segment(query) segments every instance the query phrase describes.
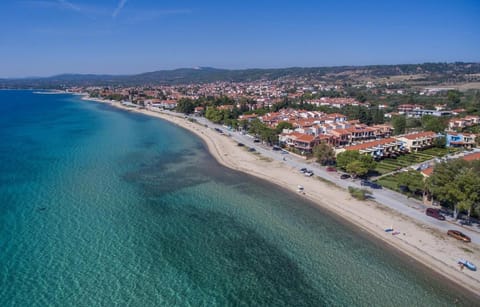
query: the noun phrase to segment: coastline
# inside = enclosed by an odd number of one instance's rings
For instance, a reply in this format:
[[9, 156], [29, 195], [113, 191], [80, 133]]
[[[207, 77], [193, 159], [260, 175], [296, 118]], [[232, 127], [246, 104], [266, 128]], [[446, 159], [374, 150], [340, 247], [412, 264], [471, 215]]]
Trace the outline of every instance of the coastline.
[[[467, 257], [474, 263], [480, 264], [480, 247], [472, 243], [467, 245], [447, 237], [444, 233], [429, 228], [407, 217], [401, 215], [372, 201], [362, 202], [352, 199], [348, 192], [321, 180], [301, 175], [297, 170], [279, 161], [269, 161], [249, 152], [240, 149], [232, 139], [218, 133], [214, 130], [173, 115], [142, 109], [129, 108], [116, 101], [107, 101], [100, 99], [91, 98], [83, 94], [82, 100], [89, 100], [107, 104], [120, 109], [166, 120], [192, 132], [204, 141], [213, 157], [224, 166], [268, 181], [297, 194], [297, 186], [302, 185], [305, 189], [303, 196], [312, 203], [330, 212], [349, 223], [356, 226], [402, 253], [406, 254], [430, 269], [452, 281], [459, 286], [468, 290], [477, 296], [480, 291], [480, 279], [479, 272], [473, 272], [466, 270], [461, 271], [456, 264], [457, 259]], [[383, 230], [393, 224], [401, 233], [395, 237]], [[469, 254], [465, 249], [471, 250]]]

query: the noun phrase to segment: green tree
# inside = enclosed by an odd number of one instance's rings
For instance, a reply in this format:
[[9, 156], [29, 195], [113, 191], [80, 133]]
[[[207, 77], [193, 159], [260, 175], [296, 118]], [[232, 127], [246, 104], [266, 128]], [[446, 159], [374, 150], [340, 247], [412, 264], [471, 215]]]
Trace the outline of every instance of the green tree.
[[361, 176], [367, 174], [369, 170], [373, 170], [375, 167], [375, 162], [372, 156], [360, 154], [359, 151], [345, 151], [338, 154], [336, 158], [337, 166], [356, 176]]
[[452, 107], [457, 107], [461, 100], [461, 94], [459, 91], [455, 90], [449, 90], [447, 93], [447, 97], [448, 105]]
[[406, 117], [404, 116], [394, 116], [392, 119], [392, 124], [394, 131], [393, 130], [394, 135], [398, 135], [403, 134], [405, 133], [406, 125]]
[[417, 191], [423, 191], [424, 187], [424, 179], [423, 175], [419, 172], [414, 170], [410, 170], [406, 172], [401, 172], [396, 175], [397, 183], [398, 183], [398, 187], [403, 186], [407, 186], [408, 190], [414, 193]]
[[209, 107], [206, 112], [205, 115], [206, 118], [211, 121], [215, 123], [220, 123], [223, 119], [223, 113], [219, 110], [215, 108], [211, 107]]
[[335, 152], [331, 146], [325, 143], [321, 143], [317, 145], [313, 148], [313, 153], [318, 163], [322, 165], [326, 165], [330, 164], [335, 161]]
[[186, 114], [190, 114], [193, 112], [194, 108], [194, 104], [192, 100], [191, 99], [183, 98], [177, 102], [177, 104], [176, 111], [181, 112]]
[[426, 131], [431, 131], [438, 132], [436, 133], [442, 132], [447, 128], [448, 124], [448, 123], [444, 118], [428, 115], [424, 116], [423, 116], [421, 120], [422, 124], [422, 128]]
[[435, 166], [433, 174], [426, 180], [426, 184], [427, 190], [431, 193], [433, 197], [441, 203], [454, 209], [454, 216], [458, 216], [459, 211], [463, 210], [467, 211], [469, 216], [474, 209], [478, 208], [480, 200], [480, 176], [478, 176], [480, 166], [475, 162], [470, 162], [460, 159], [440, 163]]
[[337, 167], [338, 167], [345, 170], [348, 164], [353, 161], [358, 160], [360, 155], [359, 151], [346, 151], [339, 153], [336, 158], [336, 163]]
[[282, 133], [283, 129], [292, 129], [293, 127], [291, 123], [287, 122], [280, 122], [275, 129], [275, 132], [278, 134]]
[[373, 124], [383, 124], [385, 122], [385, 118], [384, 111], [380, 109], [376, 108], [373, 111]]
[[438, 148], [445, 148], [446, 146], [446, 137], [444, 136], [443, 136], [436, 138], [434, 141], [434, 146]]
[[368, 173], [369, 170], [364, 163], [363, 164], [360, 160], [356, 160], [351, 162], [346, 166], [346, 171], [351, 174], [355, 177], [358, 176], [362, 176]]

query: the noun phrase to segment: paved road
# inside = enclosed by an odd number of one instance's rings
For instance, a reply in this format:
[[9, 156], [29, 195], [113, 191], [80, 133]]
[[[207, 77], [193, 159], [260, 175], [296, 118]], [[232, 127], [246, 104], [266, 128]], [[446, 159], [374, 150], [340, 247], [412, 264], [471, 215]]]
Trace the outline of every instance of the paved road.
[[[425, 215], [426, 205], [419, 201], [405, 196], [399, 193], [386, 189], [376, 189], [372, 191], [372, 195], [375, 201], [432, 228], [437, 229], [445, 233], [450, 229], [454, 229], [459, 230], [471, 237], [473, 243], [480, 244], [480, 229], [479, 225], [471, 226], [463, 226], [448, 216], [446, 221], [441, 221]], [[340, 173], [334, 172], [327, 172], [325, 168], [316, 163], [308, 163], [303, 159], [281, 151], [273, 151], [270, 147], [254, 142], [254, 137], [237, 132], [231, 132], [221, 125], [214, 124], [203, 117], [190, 117], [197, 120], [200, 124], [205, 125], [213, 129], [218, 128], [231, 136], [235, 141], [243, 143], [247, 146], [255, 148], [255, 150], [264, 156], [284, 163], [297, 169], [306, 168], [313, 170], [315, 175], [330, 181], [341, 187], [346, 189], [350, 186], [361, 188], [366, 188], [360, 185], [360, 180], [347, 179], [345, 180], [340, 179]]]

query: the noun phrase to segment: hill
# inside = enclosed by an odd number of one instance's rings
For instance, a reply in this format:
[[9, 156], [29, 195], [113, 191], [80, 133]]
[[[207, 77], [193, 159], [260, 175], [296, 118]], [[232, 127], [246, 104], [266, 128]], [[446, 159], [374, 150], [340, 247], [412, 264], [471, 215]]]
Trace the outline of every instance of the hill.
[[303, 68], [299, 67], [272, 69], [251, 69], [233, 70], [204, 67], [200, 68], [186, 68], [156, 71], [132, 75], [105, 75], [83, 74], [65, 74], [41, 78], [5, 79], [0, 79], [0, 88], [53, 88], [75, 86], [111, 86], [164, 85], [188, 84], [197, 83], [207, 83], [220, 81], [233, 82], [244, 82], [260, 80], [272, 80], [298, 78], [328, 82], [346, 82], [353, 83], [359, 80], [371, 80], [395, 77], [399, 80], [414, 80], [425, 85], [435, 85], [444, 82], [457, 83], [471, 81], [471, 76], [480, 74], [480, 63], [469, 63], [458, 62], [454, 63], [434, 63], [390, 65], [352, 66], [322, 67]]

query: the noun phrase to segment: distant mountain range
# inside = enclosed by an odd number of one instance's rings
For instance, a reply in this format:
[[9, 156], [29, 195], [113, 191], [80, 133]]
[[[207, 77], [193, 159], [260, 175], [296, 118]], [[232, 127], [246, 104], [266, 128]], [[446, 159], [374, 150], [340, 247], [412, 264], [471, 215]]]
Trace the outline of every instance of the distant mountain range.
[[364, 79], [386, 78], [394, 76], [416, 76], [417, 79], [434, 84], [442, 81], [457, 82], [467, 81], [471, 75], [480, 74], [480, 63], [469, 63], [457, 62], [455, 63], [434, 63], [390, 65], [352, 66], [322, 67], [304, 68], [299, 67], [272, 69], [247, 69], [237, 70], [219, 69], [207, 67], [193, 68], [184, 68], [172, 70], [164, 70], [131, 75], [106, 75], [84, 74], [65, 74], [48, 77], [9, 79], [0, 79], [0, 88], [54, 88], [76, 86], [110, 86], [114, 85], [121, 86], [156, 85], [162, 84], [167, 85], [216, 82], [216, 81], [239, 82], [262, 80], [273, 80], [283, 78], [306, 78], [312, 80], [331, 82], [341, 81], [348, 82], [353, 82]]

